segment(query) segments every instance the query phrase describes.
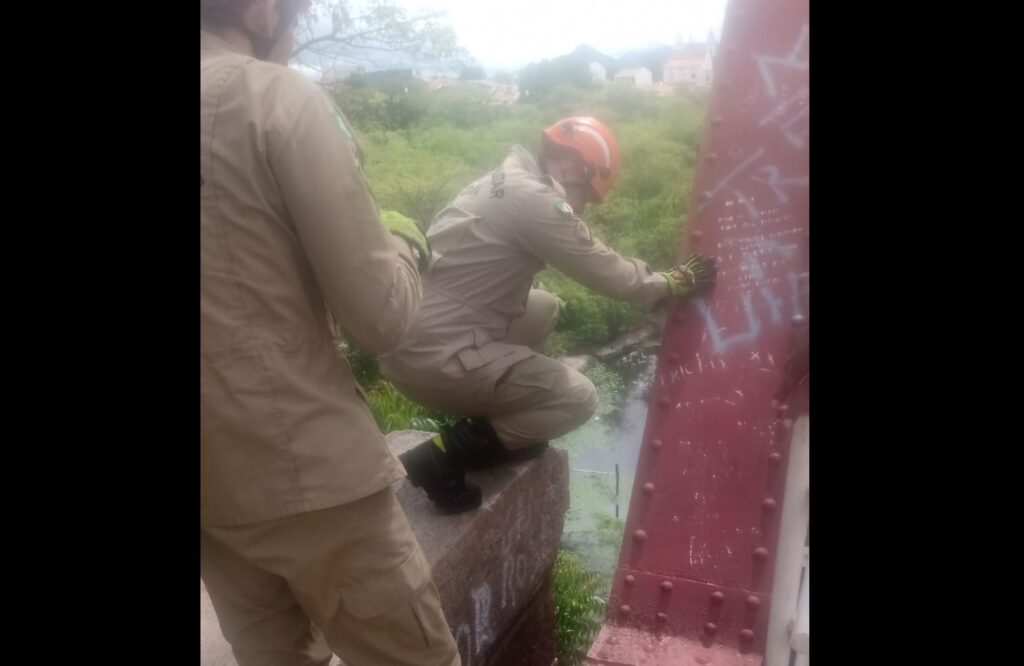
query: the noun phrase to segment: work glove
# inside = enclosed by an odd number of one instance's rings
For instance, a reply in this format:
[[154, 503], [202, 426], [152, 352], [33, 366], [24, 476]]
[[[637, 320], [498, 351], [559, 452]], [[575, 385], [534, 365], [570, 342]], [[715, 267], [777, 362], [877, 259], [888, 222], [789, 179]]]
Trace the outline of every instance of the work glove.
[[714, 259], [695, 254], [689, 257], [684, 263], [676, 266], [672, 270], [660, 273], [667, 278], [670, 295], [688, 297], [711, 288], [714, 284], [717, 274], [716, 263]]
[[385, 210], [381, 212], [381, 219], [389, 232], [406, 240], [416, 254], [420, 272], [426, 271], [430, 264], [431, 252], [427, 239], [415, 221], [395, 211]]

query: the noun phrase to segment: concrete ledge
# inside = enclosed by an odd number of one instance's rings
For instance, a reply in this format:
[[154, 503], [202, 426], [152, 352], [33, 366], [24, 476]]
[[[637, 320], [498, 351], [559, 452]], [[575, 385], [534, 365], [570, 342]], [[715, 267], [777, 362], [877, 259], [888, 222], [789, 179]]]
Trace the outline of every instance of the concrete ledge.
[[[527, 608], [542, 607], [532, 603], [544, 587], [556, 556], [569, 500], [569, 469], [566, 451], [551, 448], [535, 460], [469, 474], [471, 480], [482, 488], [485, 502], [479, 510], [457, 516], [440, 516], [424, 494], [404, 480], [395, 484], [396, 494], [433, 569], [433, 575], [465, 666], [491, 666], [508, 661], [498, 654], [500, 641], [514, 625], [521, 626]], [[201, 666], [237, 666], [223, 638], [205, 590], [201, 584]], [[399, 431], [386, 436], [394, 452], [400, 453], [431, 436], [431, 432]], [[534, 660], [546, 659], [546, 666], [552, 660], [542, 655]]]

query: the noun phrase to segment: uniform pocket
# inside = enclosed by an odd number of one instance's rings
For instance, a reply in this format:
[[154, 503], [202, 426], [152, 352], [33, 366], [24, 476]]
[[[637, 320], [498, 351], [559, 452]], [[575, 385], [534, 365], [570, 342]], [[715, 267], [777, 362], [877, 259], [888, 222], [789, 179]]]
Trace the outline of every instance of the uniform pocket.
[[471, 371], [503, 358], [515, 355], [519, 358], [524, 358], [534, 355], [533, 351], [526, 347], [499, 342], [492, 342], [483, 346], [464, 349], [457, 353], [457, 357], [465, 370]]
[[425, 585], [429, 583], [431, 575], [430, 565], [421, 549], [417, 547], [409, 558], [397, 568], [385, 574], [354, 584], [341, 587], [339, 591], [343, 607], [348, 613], [357, 618], [367, 620], [380, 616], [412, 602]]

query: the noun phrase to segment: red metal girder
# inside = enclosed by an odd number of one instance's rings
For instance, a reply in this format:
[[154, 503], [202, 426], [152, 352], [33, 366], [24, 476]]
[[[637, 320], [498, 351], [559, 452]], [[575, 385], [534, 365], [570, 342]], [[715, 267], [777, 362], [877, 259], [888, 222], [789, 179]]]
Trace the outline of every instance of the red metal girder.
[[716, 643], [740, 646], [745, 650], [751, 648], [751, 642], [740, 633], [745, 629], [754, 634], [763, 634], [767, 627], [767, 600], [765, 596], [752, 591], [635, 571], [621, 570], [614, 582], [610, 602], [618, 625], [649, 629], [653, 627], [657, 634], [682, 637], [710, 646]]
[[763, 658], [760, 654], [739, 652], [736, 648], [718, 643], [708, 646], [696, 640], [610, 624], [606, 624], [601, 630], [588, 656], [588, 664], [611, 666], [762, 666]]
[[[605, 628], [590, 655], [592, 663], [665, 664], [706, 662], [665, 660], [674, 655], [713, 660], [706, 663], [747, 663], [763, 652], [790, 433], [797, 410], [775, 397], [787, 380], [784, 367], [808, 321], [809, 0], [730, 0], [716, 58], [715, 79], [688, 218], [691, 232], [681, 243], [681, 257], [695, 251], [718, 258], [720, 279], [713, 293], [673, 310], [664, 332], [620, 559]], [[632, 656], [608, 642], [618, 631], [631, 638], [616, 645], [646, 645]], [[716, 608], [710, 595], [717, 590], [724, 599]]]

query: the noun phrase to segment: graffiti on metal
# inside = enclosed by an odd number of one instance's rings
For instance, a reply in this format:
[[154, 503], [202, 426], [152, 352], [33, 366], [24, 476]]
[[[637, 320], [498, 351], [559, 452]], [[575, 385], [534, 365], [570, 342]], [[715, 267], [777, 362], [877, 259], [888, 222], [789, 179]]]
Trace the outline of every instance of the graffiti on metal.
[[[683, 254], [695, 251], [718, 258], [719, 282], [709, 295], [673, 309], [663, 337], [621, 555], [608, 609], [609, 621], [590, 655], [624, 664], [638, 663], [613, 632], [643, 630], [680, 639], [670, 653], [714, 658], [715, 664], [731, 648], [738, 664], [763, 650], [780, 513], [792, 416], [772, 398], [783, 383], [787, 360], [795, 348], [795, 331], [806, 325], [809, 222], [809, 55], [808, 0], [731, 0], [715, 64], [715, 82], [689, 216], [690, 232], [680, 247]], [[676, 663], [658, 657], [665, 642], [651, 641], [643, 655], [649, 664]]]

